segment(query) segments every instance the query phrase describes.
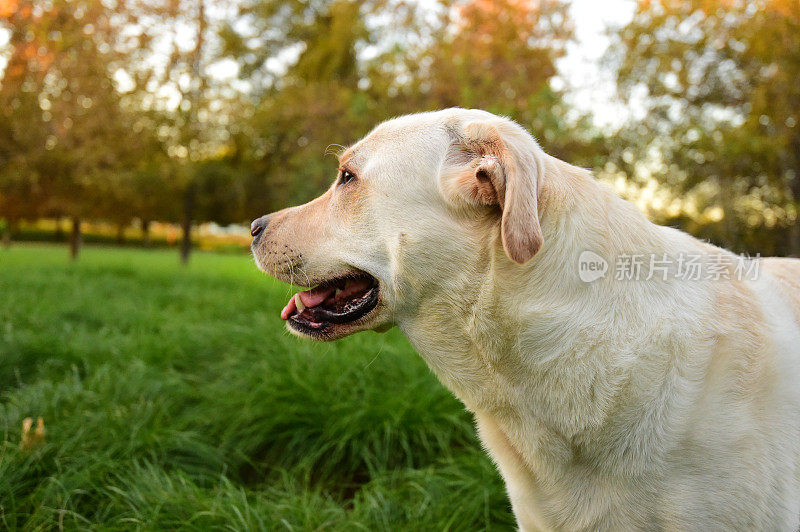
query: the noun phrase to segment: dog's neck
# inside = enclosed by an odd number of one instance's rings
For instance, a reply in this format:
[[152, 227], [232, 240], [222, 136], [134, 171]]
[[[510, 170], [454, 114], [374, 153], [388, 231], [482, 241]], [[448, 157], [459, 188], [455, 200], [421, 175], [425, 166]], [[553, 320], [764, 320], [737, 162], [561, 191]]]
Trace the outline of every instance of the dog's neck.
[[[663, 234], [667, 229], [651, 224], [636, 208], [596, 183], [589, 173], [551, 158], [547, 162], [553, 181], [543, 183], [542, 218], [545, 242], [541, 251], [524, 267], [513, 263], [504, 254], [499, 241], [479, 264], [478, 271], [463, 273], [462, 278], [451, 282], [463, 297], [458, 302], [446, 296], [434, 297], [420, 314], [399, 324], [442, 382], [456, 394], [470, 410], [500, 419], [521, 416], [531, 417], [547, 433], [565, 443], [565, 459], [571, 452], [568, 447], [608, 427], [609, 417], [625, 408], [623, 397], [649, 392], [636, 386], [656, 386], [660, 383], [634, 383], [630, 378], [632, 366], [643, 362], [667, 366], [672, 363], [651, 347], [660, 341], [672, 342], [685, 340], [668, 336], [671, 329], [658, 321], [681, 314], [686, 322], [692, 317], [673, 311], [680, 303], [669, 287], [656, 280], [622, 283], [603, 282], [585, 283], [578, 277], [578, 257], [586, 249], [609, 259], [623, 253], [652, 253], [673, 252]], [[537, 437], [520, 435], [520, 440], [533, 441]], [[432, 329], [429, 323], [442, 324]]]

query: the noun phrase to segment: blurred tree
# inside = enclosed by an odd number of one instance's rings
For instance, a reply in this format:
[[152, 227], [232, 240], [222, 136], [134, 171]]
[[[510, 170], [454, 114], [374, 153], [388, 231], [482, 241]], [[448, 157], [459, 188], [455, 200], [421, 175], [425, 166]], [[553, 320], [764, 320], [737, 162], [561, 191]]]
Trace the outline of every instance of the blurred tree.
[[173, 169], [173, 163], [163, 151], [158, 150], [146, 151], [149, 155], [131, 176], [129, 184], [129, 210], [140, 220], [142, 235], [142, 242], [145, 247], [151, 247], [150, 232], [151, 222], [159, 220], [174, 220], [180, 218], [180, 205], [174, 198], [179, 195], [180, 190], [176, 190], [176, 184], [169, 177]]
[[[548, 150], [577, 163], [590, 164], [595, 134], [585, 119], [569, 118], [568, 107], [550, 83], [572, 32], [565, 5], [553, 0], [441, 0], [421, 6], [415, 0], [241, 0], [239, 16], [218, 28], [225, 6], [201, 0], [56, 0], [39, 5], [28, 0], [12, 1], [3, 21], [12, 34], [10, 61], [0, 91], [5, 122], [0, 124], [0, 158], [0, 204], [12, 227], [20, 218], [47, 215], [72, 218], [76, 230], [84, 217], [107, 219], [122, 228], [137, 217], [146, 231], [151, 219], [178, 221], [183, 227], [182, 258], [188, 260], [193, 222], [247, 220], [284, 205], [308, 199], [330, 184], [335, 165], [333, 142], [346, 144], [356, 140], [381, 120], [400, 114], [450, 106], [480, 107], [512, 117], [541, 137]], [[248, 89], [238, 93], [210, 74], [219, 59], [235, 60]]]
[[548, 152], [577, 164], [592, 166], [598, 165], [603, 136], [593, 127], [589, 116], [572, 115], [562, 92], [553, 89], [551, 82], [557, 74], [557, 60], [565, 55], [567, 46], [573, 37], [573, 25], [569, 15], [569, 3], [559, 0], [475, 0], [455, 3], [453, 8], [439, 11], [442, 19], [434, 28], [433, 36], [418, 54], [407, 55], [408, 70], [414, 73], [413, 81], [402, 90], [418, 95], [419, 108], [436, 109], [454, 106], [482, 108], [514, 119], [540, 138]]
[[652, 175], [670, 188], [700, 204], [699, 211], [713, 214], [715, 204], [723, 207], [722, 216], [709, 216], [692, 230], [732, 247], [753, 252], [800, 254], [800, 221], [797, 214], [800, 197], [800, 50], [800, 3], [793, 0], [653, 0], [640, 2], [633, 20], [619, 34], [617, 50], [619, 63], [618, 82], [624, 99], [639, 98], [647, 109], [643, 120], [621, 131], [619, 144], [627, 147], [616, 152], [616, 165], [629, 175]]
[[244, 198], [244, 186], [238, 166], [230, 157], [220, 157], [220, 158], [204, 161], [197, 166], [194, 172], [194, 178], [197, 188], [197, 211], [199, 219], [210, 220], [222, 225], [226, 225], [241, 221], [247, 217], [243, 214]]
[[249, 219], [288, 204], [307, 200], [329, 184], [336, 166], [331, 142], [350, 143], [366, 133], [375, 123], [387, 118], [398, 106], [386, 89], [394, 72], [371, 67], [379, 63], [398, 62], [399, 49], [392, 45], [418, 30], [424, 23], [415, 2], [400, 0], [373, 0], [365, 2], [334, 0], [285, 2], [273, 0], [256, 0], [242, 4], [240, 15], [252, 23], [247, 26], [232, 24], [222, 29], [223, 54], [239, 62], [241, 75], [251, 84], [253, 104], [246, 117], [247, 130], [238, 149], [249, 170], [245, 171], [246, 211]]
[[[335, 79], [345, 82], [355, 82], [363, 77], [366, 55], [373, 59], [394, 45], [401, 46], [408, 43], [409, 32], [416, 32], [426, 24], [426, 14], [414, 0], [369, 0], [365, 1], [343, 0], [242, 0], [238, 17], [221, 28], [222, 55], [236, 59], [240, 66], [242, 76], [252, 82], [256, 94], [296, 83], [299, 79], [312, 82], [318, 79]], [[244, 19], [247, 25], [236, 23]], [[449, 3], [441, 0], [437, 5]]]
[[413, 57], [420, 67], [419, 89], [426, 93], [436, 107], [462, 106], [467, 107], [492, 108], [504, 114], [519, 114], [521, 110], [529, 110], [529, 99], [545, 88], [556, 73], [556, 60], [564, 55], [567, 43], [572, 36], [572, 26], [569, 20], [566, 3], [552, 0], [531, 1], [519, 0], [476, 0], [471, 2], [457, 3], [454, 9], [443, 11], [445, 20], [436, 36], [420, 57]]
[[144, 244], [150, 246], [149, 233], [150, 222], [154, 220], [178, 220], [180, 213], [174, 198], [181, 192], [176, 185], [169, 177], [173, 170], [174, 164], [167, 155], [163, 143], [157, 138], [151, 113], [143, 113], [139, 109], [127, 116], [126, 124], [138, 134], [127, 143], [124, 150], [119, 150], [120, 159], [115, 170], [115, 177], [112, 188], [102, 192], [103, 202], [100, 209], [100, 217], [115, 224], [117, 228], [117, 242], [121, 245], [124, 241], [124, 230], [134, 219], [138, 219], [141, 225]]
[[[138, 77], [146, 81], [145, 87], [152, 93], [157, 89], [169, 95], [162, 104], [162, 111], [168, 119], [160, 126], [173, 164], [169, 178], [172, 182], [168, 188], [178, 194], [181, 207], [177, 220], [182, 226], [181, 262], [188, 262], [191, 249], [192, 225], [199, 219], [213, 220], [230, 219], [229, 212], [236, 212], [241, 206], [197, 197], [203, 187], [208, 192], [209, 175], [207, 170], [212, 167], [223, 172], [213, 178], [228, 179], [231, 173], [219, 164], [208, 166], [208, 162], [229, 160], [226, 155], [231, 149], [231, 135], [237, 128], [231, 124], [232, 111], [227, 106], [236, 104], [237, 96], [225, 91], [209, 72], [216, 58], [213, 48], [218, 31], [215, 20], [208, 13], [215, 5], [205, 0], [161, 0], [147, 3], [143, 9], [149, 22], [147, 32], [152, 43], [168, 50], [167, 61], [159, 66], [147, 62]], [[202, 209], [202, 203], [213, 204], [223, 210], [212, 212]], [[177, 28], [181, 30], [183, 38], [178, 38]]]
[[247, 212], [253, 217], [287, 204], [305, 201], [329, 185], [334, 167], [331, 142], [346, 144], [359, 139], [378, 122], [399, 114], [456, 106], [484, 108], [516, 119], [545, 139], [549, 150], [587, 165], [595, 133], [585, 119], [567, 119], [568, 107], [549, 84], [572, 33], [564, 2], [508, 0], [440, 1], [422, 11], [415, 2], [333, 0], [310, 2], [286, 2], [258, 0], [244, 5], [240, 15], [255, 23], [247, 29], [236, 31], [233, 23], [222, 30], [225, 53], [239, 62], [242, 75], [253, 84], [255, 105], [248, 118], [250, 143], [243, 158], [253, 162], [246, 178]]
[[6, 121], [0, 131], [7, 149], [3, 154], [9, 161], [0, 174], [4, 210], [12, 220], [24, 215], [34, 217], [46, 214], [69, 217], [72, 221], [71, 254], [76, 258], [81, 244], [81, 221], [85, 218], [130, 218], [129, 200], [114, 202], [128, 191], [128, 178], [144, 157], [143, 148], [150, 145], [151, 132], [146, 129], [147, 123], [137, 119], [136, 109], [125, 109], [113, 78], [114, 74], [126, 61], [127, 46], [119, 32], [127, 13], [122, 4], [107, 5], [99, 1], [77, 1], [58, 0], [45, 4], [20, 1], [7, 8], [5, 22], [11, 29], [11, 57], [3, 75], [0, 102]]
[[5, 218], [3, 239], [8, 243], [20, 220], [27, 217], [36, 218], [43, 212], [45, 199], [38, 163], [44, 152], [47, 137], [36, 88], [41, 86], [54, 56], [37, 42], [38, 35], [30, 30], [30, 20], [35, 16], [31, 4], [21, 6], [17, 1], [0, 6], [0, 23], [10, 31], [9, 45], [10, 53], [0, 88], [0, 187], [0, 217]]

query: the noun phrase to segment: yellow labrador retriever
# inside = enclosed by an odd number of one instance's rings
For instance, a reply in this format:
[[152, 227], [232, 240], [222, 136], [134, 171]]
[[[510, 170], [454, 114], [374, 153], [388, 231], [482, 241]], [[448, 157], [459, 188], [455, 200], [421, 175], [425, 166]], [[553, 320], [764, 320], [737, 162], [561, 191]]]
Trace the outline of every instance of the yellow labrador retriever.
[[789, 259], [746, 260], [673, 229], [651, 224], [637, 209], [597, 183], [588, 172], [547, 155], [527, 132], [512, 121], [478, 110], [451, 109], [401, 117], [382, 124], [342, 154], [337, 180], [325, 194], [307, 204], [259, 218], [252, 224], [252, 249], [260, 269], [285, 281], [311, 286], [290, 300], [280, 315], [294, 334], [319, 340], [333, 340], [361, 330], [400, 327], [440, 380], [474, 413], [479, 435], [503, 476], [519, 527], [524, 530], [797, 530], [800, 523], [800, 261]]

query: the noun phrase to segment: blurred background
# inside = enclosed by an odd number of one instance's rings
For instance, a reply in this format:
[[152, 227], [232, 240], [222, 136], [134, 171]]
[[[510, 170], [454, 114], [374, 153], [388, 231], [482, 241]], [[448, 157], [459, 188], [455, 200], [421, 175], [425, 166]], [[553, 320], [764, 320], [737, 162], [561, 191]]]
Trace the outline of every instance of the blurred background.
[[470, 415], [442, 388], [398, 332], [366, 333], [324, 346], [289, 338], [277, 316], [291, 289], [258, 273], [248, 254], [250, 219], [307, 200], [329, 187], [337, 171], [334, 153], [391, 116], [452, 106], [475, 107], [510, 116], [533, 133], [548, 153], [589, 169], [658, 222], [674, 226], [743, 254], [800, 255], [800, 3], [796, 0], [49, 0], [0, 0], [0, 251], [0, 529], [129, 529], [448, 530], [514, 528], [501, 481], [474, 436]]
[[334, 148], [354, 142], [380, 121], [400, 114], [452, 106], [477, 107], [512, 117], [535, 134], [547, 152], [593, 170], [656, 219], [740, 252], [787, 255], [800, 253], [797, 206], [800, 193], [800, 10], [797, 0], [610, 1], [500, 0], [374, 0], [367, 1], [159, 0], [0, 0], [0, 213], [4, 240], [71, 240], [76, 253], [79, 231], [88, 239], [144, 245], [177, 245], [192, 237], [204, 246], [246, 246], [244, 227], [220, 229], [316, 196], [331, 182], [335, 169]]

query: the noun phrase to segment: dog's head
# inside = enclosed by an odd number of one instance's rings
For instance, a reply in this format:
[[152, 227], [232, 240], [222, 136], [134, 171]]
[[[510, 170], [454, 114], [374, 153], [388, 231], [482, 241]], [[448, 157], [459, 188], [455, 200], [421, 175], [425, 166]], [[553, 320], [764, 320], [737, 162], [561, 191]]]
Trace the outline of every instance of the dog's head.
[[295, 295], [281, 313], [292, 332], [320, 340], [336, 339], [360, 330], [388, 328], [399, 319], [444, 304], [452, 311], [470, 303], [466, 285], [480, 283], [480, 278], [498, 259], [510, 265], [527, 263], [539, 250], [544, 242], [539, 220], [539, 193], [543, 171], [542, 152], [532, 137], [513, 121], [478, 110], [451, 109], [443, 111], [410, 115], [384, 122], [341, 155], [336, 181], [322, 196], [304, 205], [285, 209], [252, 222], [252, 250], [260, 269], [282, 280], [313, 288]]

